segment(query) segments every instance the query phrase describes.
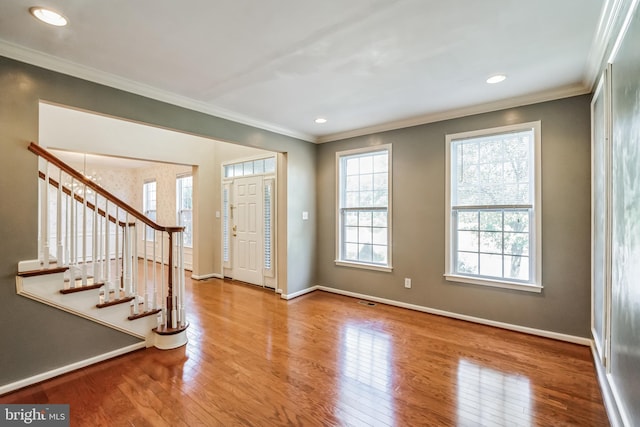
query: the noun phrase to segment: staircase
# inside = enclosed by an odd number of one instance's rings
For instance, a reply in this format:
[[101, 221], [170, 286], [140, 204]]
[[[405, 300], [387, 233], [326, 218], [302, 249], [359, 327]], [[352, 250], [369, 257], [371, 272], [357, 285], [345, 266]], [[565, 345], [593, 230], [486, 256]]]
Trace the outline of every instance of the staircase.
[[[16, 283], [17, 294], [88, 319], [144, 340], [147, 347], [152, 346], [162, 349], [176, 348], [187, 343], [186, 330], [188, 326], [184, 301], [183, 227], [161, 226], [127, 204], [35, 143], [30, 143], [29, 150], [39, 156], [40, 201], [38, 259], [19, 262]], [[148, 252], [148, 245], [154, 249]]]

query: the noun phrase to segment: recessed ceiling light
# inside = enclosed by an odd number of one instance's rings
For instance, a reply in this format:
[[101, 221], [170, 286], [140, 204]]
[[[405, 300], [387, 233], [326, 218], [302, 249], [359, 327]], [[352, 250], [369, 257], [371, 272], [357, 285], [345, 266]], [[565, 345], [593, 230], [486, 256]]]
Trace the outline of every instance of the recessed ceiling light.
[[42, 21], [51, 25], [58, 26], [63, 26], [67, 25], [68, 21], [64, 16], [59, 13], [47, 8], [41, 7], [32, 7], [28, 10], [34, 17]]
[[492, 84], [499, 83], [505, 80], [506, 79], [506, 75], [501, 74], [497, 74], [490, 77], [486, 80], [487, 83]]
[[315, 123], [320, 124], [326, 123], [328, 119], [321, 117], [315, 119]]

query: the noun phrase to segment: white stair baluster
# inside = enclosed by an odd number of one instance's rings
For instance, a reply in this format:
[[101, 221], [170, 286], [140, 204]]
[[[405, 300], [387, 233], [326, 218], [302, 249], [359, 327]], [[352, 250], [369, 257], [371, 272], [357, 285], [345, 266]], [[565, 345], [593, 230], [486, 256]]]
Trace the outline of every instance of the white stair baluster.
[[70, 209], [70, 257], [69, 282], [71, 288], [75, 288], [75, 284], [77, 264], [76, 250], [77, 242], [77, 207], [75, 197], [76, 194], [75, 189], [75, 182], [73, 177], [71, 182]]
[[[130, 232], [132, 249], [132, 264], [133, 268], [132, 277], [133, 282], [134, 290], [136, 296], [141, 295], [139, 280], [138, 259], [138, 248], [137, 241], [138, 243], [137, 234], [137, 221], [134, 221]], [[146, 300], [144, 300], [143, 312], [144, 312], [147, 304]]]
[[87, 220], [88, 205], [87, 201], [88, 197], [87, 191], [87, 187], [86, 182], [83, 186], [83, 192], [82, 227], [82, 286], [86, 286], [88, 278], [87, 263]]
[[57, 243], [56, 250], [56, 260], [58, 267], [65, 265], [63, 257], [63, 246], [64, 240], [62, 230], [62, 223], [63, 219], [62, 214], [62, 197], [63, 193], [62, 170], [58, 168], [58, 186], [56, 196], [56, 239]]
[[105, 264], [104, 268], [105, 272], [105, 302], [109, 302], [111, 299], [110, 291], [113, 287], [110, 274], [111, 274], [111, 268], [110, 245], [110, 232], [109, 209], [109, 201], [105, 199], [105, 207], [104, 230], [105, 239], [104, 246], [104, 250]]
[[99, 233], [98, 218], [99, 218], [98, 211], [98, 193], [94, 191], [94, 198], [93, 203], [94, 207], [93, 211], [92, 228], [92, 244], [91, 248], [92, 250], [91, 260], [92, 264], [92, 274], [94, 278], [94, 284], [99, 282], [99, 274], [98, 267], [99, 269], [98, 250]]
[[41, 187], [42, 188], [41, 197], [41, 228], [42, 256], [41, 260], [42, 268], [49, 268], [50, 247], [49, 240], [49, 163], [45, 159], [44, 163], [44, 173], [45, 175], [44, 182]]
[[115, 297], [116, 301], [120, 299], [121, 279], [121, 272], [119, 259], [120, 245], [119, 217], [119, 210], [116, 204], [115, 215], [115, 249], [114, 253], [115, 265], [115, 277], [114, 281]]
[[[158, 301], [158, 297], [157, 292], [158, 292], [157, 281], [157, 272], [156, 243], [156, 236], [157, 234], [155, 230], [153, 232], [152, 263], [151, 261], [152, 275], [152, 297], [153, 303], [152, 309], [159, 307]], [[145, 243], [145, 249], [146, 247], [146, 241]]]

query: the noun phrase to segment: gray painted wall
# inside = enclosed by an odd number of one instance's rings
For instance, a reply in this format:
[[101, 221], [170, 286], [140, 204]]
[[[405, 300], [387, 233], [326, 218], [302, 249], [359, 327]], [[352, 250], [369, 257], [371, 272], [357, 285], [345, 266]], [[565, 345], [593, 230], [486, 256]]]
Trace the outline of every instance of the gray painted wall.
[[[0, 197], [2, 201], [0, 264], [0, 341], [4, 343], [0, 358], [0, 386], [135, 342], [130, 337], [18, 296], [15, 292], [15, 276], [18, 261], [37, 257], [37, 158], [27, 150], [29, 142], [38, 140], [38, 104], [41, 100], [213, 138], [279, 152], [286, 152], [287, 176], [283, 180], [287, 185], [286, 209], [279, 217], [286, 232], [286, 245], [281, 245], [279, 264], [288, 270], [280, 273], [280, 285], [285, 293], [293, 293], [308, 287], [314, 283], [314, 265], [316, 241], [315, 208], [315, 146], [309, 143], [153, 100], [0, 57]], [[312, 213], [308, 221], [302, 221], [303, 209]]]
[[[317, 161], [318, 235], [323, 237], [318, 242], [317, 274], [319, 284], [344, 290], [486, 319], [582, 337], [589, 337], [590, 289], [590, 122], [589, 95], [570, 98], [472, 116], [323, 144], [318, 147]], [[542, 148], [542, 282], [544, 289], [541, 294], [448, 282], [443, 277], [445, 262], [445, 134], [454, 133], [541, 120]], [[339, 151], [385, 143], [393, 144], [393, 272], [389, 273], [335, 266], [336, 187], [335, 152]], [[412, 278], [412, 289], [405, 289], [402, 282], [405, 277]]]
[[636, 13], [622, 45], [612, 65], [613, 134], [612, 185], [612, 279], [611, 322], [611, 374], [622, 405], [630, 423], [640, 422], [640, 328], [640, 80], [640, 16]]

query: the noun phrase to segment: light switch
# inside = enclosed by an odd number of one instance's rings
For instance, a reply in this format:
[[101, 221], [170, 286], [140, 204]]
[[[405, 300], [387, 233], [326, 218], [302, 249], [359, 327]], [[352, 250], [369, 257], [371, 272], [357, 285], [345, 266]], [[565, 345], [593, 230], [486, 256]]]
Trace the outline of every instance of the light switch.
[[303, 211], [302, 214], [302, 218], [303, 220], [307, 220], [309, 219], [309, 215], [308, 211]]
[[220, 217], [220, 211], [216, 211], [215, 214], [215, 216], [218, 220]]

